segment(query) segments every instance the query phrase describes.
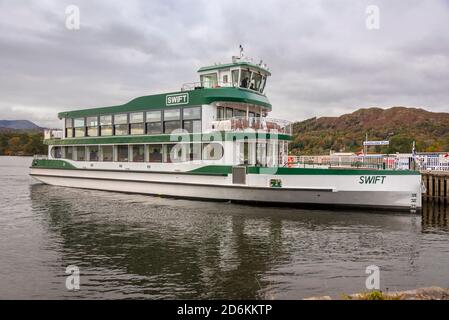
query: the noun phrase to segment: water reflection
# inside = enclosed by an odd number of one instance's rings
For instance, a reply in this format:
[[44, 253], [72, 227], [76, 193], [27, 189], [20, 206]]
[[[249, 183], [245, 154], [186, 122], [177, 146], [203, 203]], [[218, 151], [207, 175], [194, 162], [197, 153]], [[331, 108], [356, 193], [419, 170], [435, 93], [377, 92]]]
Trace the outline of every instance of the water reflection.
[[449, 226], [448, 222], [449, 214], [449, 208], [448, 203], [428, 202], [423, 203], [422, 218], [422, 227], [423, 231], [432, 231], [445, 232], [449, 231]]
[[49, 250], [59, 251], [62, 265], [76, 264], [82, 269], [82, 289], [76, 297], [103, 298], [251, 298], [299, 298], [312, 295], [359, 291], [364, 283], [364, 267], [374, 261], [387, 271], [385, 278], [395, 285], [407, 283], [421, 271], [421, 231], [447, 232], [447, 212], [439, 208], [425, 207], [422, 218], [417, 214], [361, 212], [337, 212], [318, 210], [301, 210], [289, 208], [262, 208], [223, 203], [200, 202], [65, 188], [37, 184], [29, 186], [33, 212], [42, 217], [44, 225], [52, 239]]
[[222, 207], [210, 208], [210, 204], [194, 205], [188, 201], [162, 199], [60, 188], [42, 185], [32, 185], [31, 190], [33, 210], [46, 213], [49, 231], [60, 236], [65, 260], [67, 264], [75, 264], [113, 274], [116, 281], [123, 282], [124, 294], [133, 294], [136, 287], [140, 294], [156, 298], [198, 298], [202, 297], [245, 298], [258, 297], [258, 291], [264, 286], [264, 282], [260, 277], [276, 263], [288, 258], [281, 245], [281, 219], [247, 219], [240, 215], [219, 215], [215, 213], [226, 209], [226, 204], [215, 204]]

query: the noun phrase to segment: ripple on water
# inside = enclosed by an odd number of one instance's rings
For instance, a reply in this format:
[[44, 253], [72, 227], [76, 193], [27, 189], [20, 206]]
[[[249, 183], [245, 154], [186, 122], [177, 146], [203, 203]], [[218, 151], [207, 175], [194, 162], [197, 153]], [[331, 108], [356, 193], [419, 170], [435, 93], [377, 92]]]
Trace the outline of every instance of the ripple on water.
[[[110, 298], [131, 299], [150, 298], [155, 299], [178, 298], [240, 298], [295, 299], [315, 295], [335, 295], [364, 290], [366, 265], [375, 264], [381, 268], [381, 285], [385, 288], [407, 289], [417, 285], [432, 285], [449, 286], [446, 269], [449, 264], [449, 236], [447, 207], [425, 207], [422, 215], [390, 213], [322, 210], [306, 210], [290, 208], [256, 207], [225, 203], [203, 202], [47, 186], [35, 182], [27, 176], [31, 158], [0, 157], [0, 192], [3, 198], [0, 204], [0, 253], [0, 298]], [[81, 290], [73, 293], [65, 289], [65, 268], [71, 264], [78, 265], [81, 273]]]

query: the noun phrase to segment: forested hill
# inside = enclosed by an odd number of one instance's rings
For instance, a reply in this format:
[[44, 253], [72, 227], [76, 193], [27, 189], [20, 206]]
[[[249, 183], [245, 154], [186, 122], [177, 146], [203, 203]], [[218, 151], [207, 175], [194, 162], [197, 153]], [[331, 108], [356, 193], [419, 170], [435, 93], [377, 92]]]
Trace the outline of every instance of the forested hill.
[[43, 130], [45, 129], [40, 127], [28, 120], [0, 120], [0, 155], [22, 155], [47, 154], [47, 146], [43, 144]]
[[413, 141], [416, 141], [417, 152], [449, 151], [449, 113], [436, 113], [416, 108], [394, 107], [389, 109], [373, 108], [360, 109], [350, 114], [346, 114], [339, 117], [327, 117], [313, 118], [293, 124], [293, 132], [294, 136], [291, 146], [292, 154], [312, 155], [329, 154], [330, 150], [337, 151], [356, 152], [361, 150], [367, 132], [369, 140], [389, 140], [391, 145], [383, 147], [370, 147], [370, 151], [386, 153], [405, 152], [411, 152]]

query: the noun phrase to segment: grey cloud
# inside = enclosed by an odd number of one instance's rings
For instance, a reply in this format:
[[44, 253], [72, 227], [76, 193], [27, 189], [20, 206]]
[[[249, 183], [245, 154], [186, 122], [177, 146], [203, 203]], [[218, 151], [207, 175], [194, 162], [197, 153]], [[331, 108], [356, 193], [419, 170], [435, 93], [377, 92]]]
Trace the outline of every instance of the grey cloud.
[[[449, 27], [449, 7], [444, 0], [413, 1], [329, 1], [310, 0], [294, 1], [179, 1], [53, 1], [36, 2], [0, 1], [0, 118], [9, 119], [25, 118], [47, 126], [59, 126], [55, 113], [65, 110], [123, 103], [137, 96], [176, 90], [184, 83], [197, 81], [196, 69], [203, 65], [228, 61], [242, 42], [248, 55], [268, 62], [273, 74], [267, 88], [267, 94], [273, 105], [273, 116], [297, 121], [312, 116], [335, 115], [350, 112], [359, 107], [405, 105], [422, 107], [436, 111], [449, 111], [449, 35], [445, 32]], [[81, 10], [81, 30], [68, 32], [64, 24], [66, 4], [78, 4]], [[381, 30], [370, 31], [365, 28], [366, 5], [377, 4], [381, 11]]]

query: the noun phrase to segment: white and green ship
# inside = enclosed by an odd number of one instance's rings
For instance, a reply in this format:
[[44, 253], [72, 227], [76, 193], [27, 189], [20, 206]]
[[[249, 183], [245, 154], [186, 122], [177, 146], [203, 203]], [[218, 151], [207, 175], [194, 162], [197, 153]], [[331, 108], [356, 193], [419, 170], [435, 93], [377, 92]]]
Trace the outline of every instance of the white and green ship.
[[200, 82], [184, 85], [180, 91], [139, 97], [123, 105], [62, 112], [57, 115], [63, 122], [63, 131], [46, 131], [45, 142], [49, 147], [48, 157], [34, 158], [31, 169], [31, 176], [44, 183], [59, 186], [188, 198], [295, 205], [323, 205], [328, 207], [345, 206], [406, 209], [419, 209], [421, 205], [421, 175], [417, 171], [352, 168], [297, 168], [288, 163], [288, 146], [292, 133], [291, 122], [269, 118], [272, 107], [264, 92], [270, 72], [265, 65], [253, 63], [240, 57], [233, 57], [232, 62], [199, 68]]

